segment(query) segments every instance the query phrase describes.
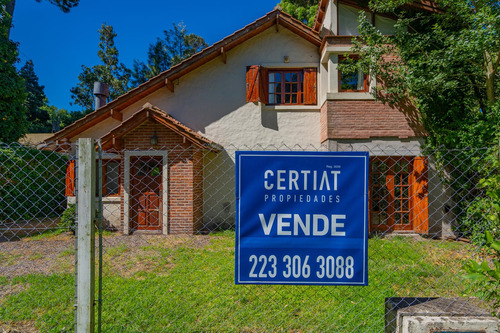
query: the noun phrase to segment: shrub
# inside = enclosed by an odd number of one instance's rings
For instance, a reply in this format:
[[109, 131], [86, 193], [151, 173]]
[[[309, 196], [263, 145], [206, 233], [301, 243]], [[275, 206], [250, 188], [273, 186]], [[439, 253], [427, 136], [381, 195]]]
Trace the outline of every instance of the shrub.
[[76, 225], [76, 205], [74, 204], [69, 204], [65, 211], [62, 213], [61, 220], [59, 224], [60, 229], [61, 228], [71, 230], [75, 235]]
[[486, 252], [485, 259], [481, 262], [477, 262], [472, 260], [468, 261], [464, 268], [469, 273], [465, 277], [473, 281], [475, 285], [478, 294], [483, 297], [488, 301], [491, 301], [494, 310], [493, 315], [500, 317], [500, 240], [495, 240], [491, 232], [487, 231], [484, 236]]
[[65, 208], [65, 176], [67, 161], [66, 156], [53, 152], [34, 149], [15, 144], [16, 145], [0, 145], [0, 220], [18, 220], [59, 216]]

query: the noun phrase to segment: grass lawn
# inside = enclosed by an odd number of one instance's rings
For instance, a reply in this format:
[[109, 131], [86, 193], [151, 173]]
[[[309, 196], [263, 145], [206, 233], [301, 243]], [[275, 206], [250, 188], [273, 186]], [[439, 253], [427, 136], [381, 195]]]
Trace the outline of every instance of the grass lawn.
[[[256, 332], [382, 332], [384, 328], [384, 298], [397, 296], [448, 297], [467, 295], [467, 285], [461, 276], [463, 262], [470, 257], [474, 247], [461, 243], [396, 237], [389, 239], [369, 239], [369, 287], [321, 286], [234, 285], [234, 231], [209, 236], [175, 237], [125, 236], [121, 238], [111, 235], [105, 237], [104, 271], [103, 332], [219, 331]], [[2, 276], [3, 265], [13, 265], [15, 253], [5, 252], [0, 246], [0, 331], [3, 326], [17, 327], [27, 325], [42, 332], [55, 332], [72, 331], [74, 323], [74, 279], [71, 264], [74, 254], [70, 249], [62, 250], [50, 259], [58, 264], [53, 269], [35, 274], [18, 274]], [[132, 245], [129, 240], [135, 237], [141, 241]], [[35, 254], [30, 260], [44, 260]]]

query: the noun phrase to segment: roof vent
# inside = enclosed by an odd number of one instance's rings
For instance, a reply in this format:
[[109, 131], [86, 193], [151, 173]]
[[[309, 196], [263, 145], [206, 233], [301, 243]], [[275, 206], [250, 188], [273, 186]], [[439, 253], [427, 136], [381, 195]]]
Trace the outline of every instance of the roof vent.
[[109, 85], [106, 84], [101, 82], [94, 82], [94, 87], [93, 91], [95, 98], [95, 110], [99, 109], [100, 108], [105, 105], [107, 101], [107, 97], [109, 96]]

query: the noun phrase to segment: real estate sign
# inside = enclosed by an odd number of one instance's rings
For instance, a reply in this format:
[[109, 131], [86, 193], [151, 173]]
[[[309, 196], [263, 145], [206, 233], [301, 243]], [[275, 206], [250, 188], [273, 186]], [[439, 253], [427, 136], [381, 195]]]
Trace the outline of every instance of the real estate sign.
[[272, 152], [238, 151], [236, 156], [236, 256], [235, 283], [241, 284], [363, 285], [367, 285], [368, 181], [368, 152]]

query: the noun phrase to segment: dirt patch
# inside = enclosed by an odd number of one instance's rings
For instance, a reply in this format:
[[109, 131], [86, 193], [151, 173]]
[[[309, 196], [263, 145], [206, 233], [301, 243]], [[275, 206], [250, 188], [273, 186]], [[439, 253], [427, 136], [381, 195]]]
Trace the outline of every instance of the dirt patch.
[[[171, 235], [132, 235], [112, 234], [103, 237], [103, 243], [105, 267], [120, 269], [117, 271], [127, 271], [127, 275], [136, 273], [140, 271], [157, 270], [160, 263], [167, 270], [171, 268], [167, 257], [168, 251], [181, 247], [197, 249], [205, 247], [210, 244], [211, 236]], [[0, 277], [13, 277], [32, 274], [74, 273], [75, 238], [68, 232], [63, 234], [47, 236], [41, 239], [33, 238], [26, 238], [16, 241], [0, 243]], [[96, 257], [97, 255], [97, 237], [96, 239]], [[165, 260], [159, 263], [159, 259]]]
[[34, 320], [33, 322], [27, 321], [20, 321], [22, 322], [2, 323], [0, 321], [0, 333], [36, 333], [41, 332], [35, 327]]
[[106, 237], [103, 242], [104, 248], [104, 270], [110, 272], [126, 277], [131, 277], [140, 278], [141, 274], [148, 272], [153, 272], [158, 275], [167, 275], [174, 265], [171, 259], [171, 252], [180, 247], [191, 249], [196, 249], [203, 248], [210, 244], [210, 237], [206, 236], [200, 236], [178, 235], [173, 236], [157, 235], [118, 235], [120, 236]]
[[[37, 240], [26, 238], [17, 241], [0, 243], [0, 276], [11, 277], [19, 276], [29, 274], [48, 274], [60, 272], [62, 265], [61, 254], [67, 253], [71, 252], [75, 245], [74, 238], [68, 233]], [[69, 260], [74, 263], [74, 259], [66, 258]]]

